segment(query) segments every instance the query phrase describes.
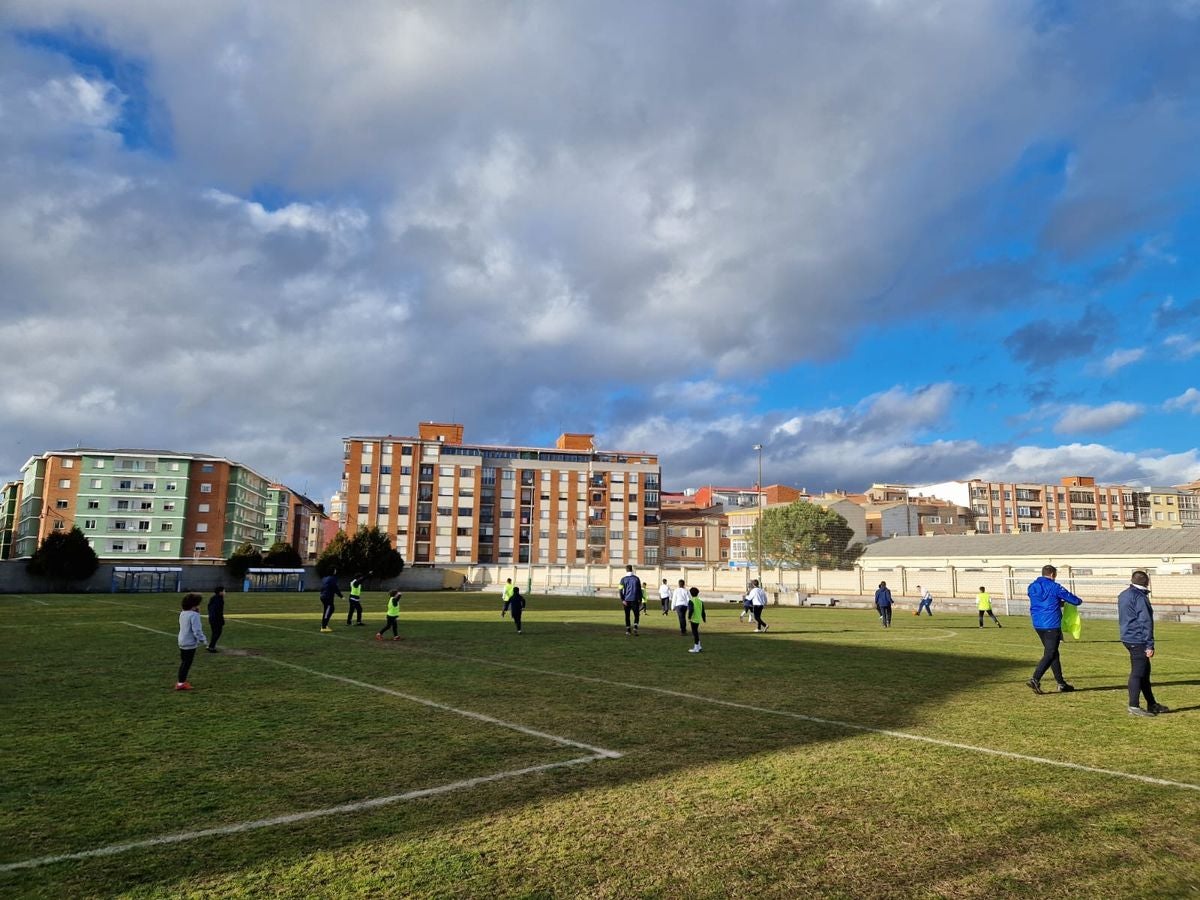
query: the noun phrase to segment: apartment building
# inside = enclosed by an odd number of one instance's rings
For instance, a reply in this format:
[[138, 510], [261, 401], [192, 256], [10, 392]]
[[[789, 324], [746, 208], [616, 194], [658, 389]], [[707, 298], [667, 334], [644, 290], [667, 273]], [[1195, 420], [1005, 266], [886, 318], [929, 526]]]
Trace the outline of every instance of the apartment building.
[[727, 566], [730, 558], [730, 531], [724, 508], [719, 505], [705, 509], [663, 508], [660, 517], [662, 537], [661, 565], [667, 565]]
[[241, 543], [261, 544], [264, 531], [266, 494], [270, 482], [249, 468], [219, 457], [166, 451], [78, 449], [49, 452], [31, 459], [22, 467], [21, 498], [12, 556], [30, 557], [48, 534], [79, 526], [99, 557], [110, 559], [176, 560], [186, 558], [227, 558]]
[[316, 545], [320, 543], [320, 528], [313, 528], [313, 520], [324, 516], [323, 507], [305, 496], [279, 483], [273, 483], [268, 488], [266, 498], [263, 549], [267, 549], [276, 542], [284, 542], [290, 544], [303, 560], [316, 558], [322, 548]]
[[931, 498], [918, 498], [910, 500], [867, 503], [864, 507], [867, 541], [888, 537], [926, 535], [931, 534], [965, 534], [975, 532], [975, 514], [970, 508]]
[[465, 444], [461, 423], [421, 423], [416, 436], [351, 437], [344, 439], [344, 470], [339, 493], [345, 498], [342, 527], [350, 535], [360, 528], [377, 527], [389, 536], [406, 560], [417, 565], [438, 563], [631, 564], [656, 565], [660, 562], [660, 469], [657, 453], [595, 449], [592, 434], [564, 433], [553, 447]]
[[18, 519], [21, 499], [22, 481], [9, 481], [0, 488], [0, 559], [7, 559], [11, 557]]
[[1150, 528], [1179, 528], [1200, 526], [1200, 495], [1187, 490], [1171, 487], [1148, 487], [1144, 489], [1148, 505], [1149, 514], [1147, 523]]
[[1087, 531], [1147, 527], [1150, 523], [1149, 504], [1144, 490], [1128, 486], [1097, 486], [1094, 478], [1084, 476], [1062, 477], [1060, 484], [998, 483], [977, 479], [926, 485], [914, 490], [971, 508], [975, 518], [975, 529], [981, 533], [997, 533]]
[[705, 486], [693, 491], [685, 492], [690, 498], [697, 508], [709, 508], [715, 506], [722, 506], [728, 509], [736, 507], [755, 507], [760, 502], [769, 505], [792, 502], [806, 496], [802, 490], [784, 485], [774, 484], [763, 487], [727, 487]]

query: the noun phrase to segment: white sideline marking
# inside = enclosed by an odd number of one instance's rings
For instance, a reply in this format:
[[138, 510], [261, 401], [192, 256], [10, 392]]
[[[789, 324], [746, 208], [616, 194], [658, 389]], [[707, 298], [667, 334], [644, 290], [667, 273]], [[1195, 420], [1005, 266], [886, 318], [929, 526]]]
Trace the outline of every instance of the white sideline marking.
[[85, 851], [41, 857], [0, 865], [0, 872], [34, 868], [59, 862], [114, 855], [136, 849], [184, 842], [207, 837], [233, 834], [265, 828], [296, 823], [317, 818], [352, 813], [397, 803], [474, 787], [487, 783], [534, 773], [593, 762], [603, 757], [592, 755], [568, 760], [501, 772], [428, 788], [418, 789], [401, 794], [348, 803], [322, 809], [311, 810], [205, 829], [179, 833], [110, 845]]
[[[251, 656], [250, 658], [303, 672], [308, 674], [375, 691], [429, 707], [550, 741], [562, 745], [586, 750], [600, 758], [616, 759], [622, 757], [622, 753], [593, 746], [564, 737], [548, 733], [479, 713], [454, 707], [435, 701], [339, 675], [322, 672], [264, 656]], [[128, 622], [121, 623], [144, 631], [175, 638], [174, 634]]]
[[[538, 765], [486, 775], [428, 788], [419, 789], [400, 794], [228, 825], [115, 844], [79, 852], [42, 857], [0, 865], [0, 872], [39, 867], [60, 862], [113, 855], [141, 848], [184, 842], [206, 837], [231, 834], [300, 822], [316, 818], [352, 813], [396, 803], [474, 787], [491, 782], [554, 769], [623, 757], [622, 753], [593, 746], [510, 722], [341, 676], [325, 673], [262, 656], [255, 656], [251, 658], [401, 698], [409, 701], [550, 741], [558, 744], [588, 750], [590, 755], [559, 762]], [[172, 638], [176, 634], [125, 621], [121, 624], [154, 634]]]
[[[543, 675], [565, 678], [629, 689], [652, 692], [688, 700], [795, 719], [807, 722], [973, 752], [1015, 760], [1104, 775], [1151, 784], [1200, 792], [1200, 785], [1030, 755], [998, 749], [967, 744], [915, 734], [763, 707], [651, 686], [616, 681], [590, 676], [546, 670], [486, 659], [414, 647], [409, 644], [406, 651]], [[299, 630], [282, 626], [246, 622], [261, 627], [303, 633]]]

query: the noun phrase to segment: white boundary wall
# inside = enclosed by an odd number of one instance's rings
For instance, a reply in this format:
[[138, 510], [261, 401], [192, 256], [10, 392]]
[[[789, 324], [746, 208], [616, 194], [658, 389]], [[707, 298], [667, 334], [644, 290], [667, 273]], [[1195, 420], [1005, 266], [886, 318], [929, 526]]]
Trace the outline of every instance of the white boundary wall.
[[[896, 599], [918, 599], [917, 585], [932, 592], [936, 600], [973, 601], [982, 585], [997, 604], [1010, 601], [1013, 613], [1024, 612], [1024, 586], [1040, 575], [1040, 567], [1014, 567], [898, 566], [881, 569], [856, 567], [849, 570], [764, 570], [763, 586], [780, 605], [801, 605], [807, 597], [827, 595], [843, 599], [858, 598], [870, 603], [879, 582], [886, 581]], [[521, 588], [540, 593], [614, 595], [625, 566], [479, 565], [460, 568], [472, 589], [499, 591], [508, 577]], [[634, 568], [646, 585], [647, 603], [657, 602], [657, 587], [665, 577], [672, 587], [680, 578], [707, 593], [735, 597], [744, 594], [757, 570], [743, 569], [659, 566]], [[1059, 566], [1058, 581], [1090, 603], [1115, 605], [1117, 595], [1127, 583], [1128, 569], [1124, 566], [1082, 569], [1077, 576], [1070, 566]], [[1200, 612], [1200, 574], [1152, 574], [1154, 603], [1169, 606], [1176, 612]]]

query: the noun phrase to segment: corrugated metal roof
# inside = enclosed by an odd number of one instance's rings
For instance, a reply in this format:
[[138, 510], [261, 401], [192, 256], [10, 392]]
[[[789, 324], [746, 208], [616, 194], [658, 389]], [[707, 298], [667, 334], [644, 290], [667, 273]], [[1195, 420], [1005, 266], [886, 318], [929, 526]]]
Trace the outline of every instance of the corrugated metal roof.
[[1048, 556], [1145, 555], [1200, 554], [1200, 528], [1182, 529], [1132, 529], [1120, 531], [963, 535], [902, 536], [877, 541], [867, 547], [862, 559], [904, 557], [921, 557]]

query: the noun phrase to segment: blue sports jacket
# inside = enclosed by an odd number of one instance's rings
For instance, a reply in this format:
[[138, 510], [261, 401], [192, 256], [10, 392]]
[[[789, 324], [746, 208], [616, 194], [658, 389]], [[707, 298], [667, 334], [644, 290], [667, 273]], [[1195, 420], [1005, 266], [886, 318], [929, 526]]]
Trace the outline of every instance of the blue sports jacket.
[[1030, 602], [1030, 613], [1033, 627], [1038, 630], [1061, 628], [1062, 621], [1061, 602], [1067, 602], [1077, 606], [1081, 604], [1082, 600], [1052, 579], [1044, 576], [1040, 576], [1029, 585], [1027, 592]]
[[1118, 608], [1120, 641], [1129, 644], [1144, 644], [1151, 648], [1154, 648], [1154, 633], [1153, 610], [1149, 600], [1149, 592], [1140, 589], [1136, 586], [1131, 585], [1118, 596]]

